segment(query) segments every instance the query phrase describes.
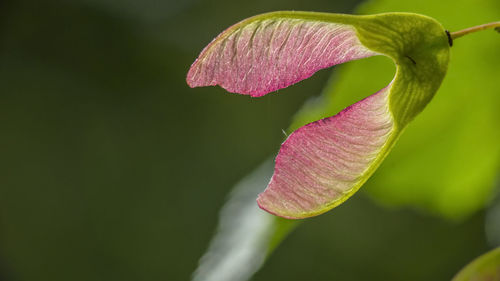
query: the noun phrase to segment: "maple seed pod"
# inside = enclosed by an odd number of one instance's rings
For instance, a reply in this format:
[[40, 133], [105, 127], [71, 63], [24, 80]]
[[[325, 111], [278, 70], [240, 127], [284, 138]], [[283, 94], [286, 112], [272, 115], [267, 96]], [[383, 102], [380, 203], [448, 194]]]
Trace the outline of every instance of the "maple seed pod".
[[258, 97], [291, 85], [309, 77], [318, 70], [349, 61], [377, 55], [387, 56], [393, 60], [397, 67], [396, 75], [390, 84], [374, 94], [350, 106], [333, 116], [303, 126], [291, 134], [282, 145], [276, 159], [274, 173], [265, 191], [259, 195], [257, 201], [260, 207], [270, 213], [287, 218], [305, 218], [321, 214], [339, 205], [355, 193], [373, 173], [387, 155], [405, 127], [430, 101], [438, 89], [445, 75], [449, 60], [450, 36], [439, 22], [426, 16], [409, 13], [391, 13], [362, 16], [306, 12], [274, 12], [253, 17], [237, 23], [220, 34], [203, 50], [188, 72], [187, 83], [192, 87], [218, 85], [231, 92]]

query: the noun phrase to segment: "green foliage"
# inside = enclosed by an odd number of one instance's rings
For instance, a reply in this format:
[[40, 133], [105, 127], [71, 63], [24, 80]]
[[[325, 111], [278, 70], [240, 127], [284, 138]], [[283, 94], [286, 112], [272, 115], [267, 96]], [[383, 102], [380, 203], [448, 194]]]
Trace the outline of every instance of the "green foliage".
[[470, 263], [465, 267], [454, 277], [452, 281], [492, 281], [496, 281], [500, 280], [500, 248], [497, 248], [487, 253], [482, 255]]
[[[397, 67], [390, 97], [391, 110], [399, 129], [404, 128], [430, 101], [439, 87], [448, 67], [449, 57], [449, 44], [444, 28], [440, 23], [433, 19], [419, 14], [403, 13], [389, 13], [363, 17], [361, 22], [356, 27], [362, 43], [372, 50], [388, 56], [393, 59]], [[370, 75], [362, 77], [370, 77]]]

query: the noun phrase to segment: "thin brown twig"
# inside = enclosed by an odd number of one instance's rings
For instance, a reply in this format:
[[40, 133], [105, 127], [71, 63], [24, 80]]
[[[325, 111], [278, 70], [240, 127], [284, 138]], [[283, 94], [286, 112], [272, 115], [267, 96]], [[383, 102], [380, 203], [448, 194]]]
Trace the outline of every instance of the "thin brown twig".
[[497, 31], [500, 27], [500, 21], [496, 22], [494, 22], [480, 25], [468, 28], [458, 31], [450, 33], [452, 39], [455, 39], [474, 32], [491, 28], [495, 28]]

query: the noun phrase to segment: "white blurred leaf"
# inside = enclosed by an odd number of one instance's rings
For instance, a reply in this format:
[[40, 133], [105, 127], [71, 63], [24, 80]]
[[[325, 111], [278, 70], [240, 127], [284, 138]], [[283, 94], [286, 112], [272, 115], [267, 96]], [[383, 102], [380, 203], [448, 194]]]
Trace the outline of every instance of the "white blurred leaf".
[[272, 175], [274, 163], [270, 158], [235, 186], [226, 203], [221, 210], [217, 232], [211, 242], [208, 250], [201, 259], [200, 263], [193, 276], [193, 281], [238, 281], [248, 280], [262, 265], [269, 252], [277, 245], [296, 222], [281, 219], [260, 210], [255, 200], [258, 194], [263, 191]]

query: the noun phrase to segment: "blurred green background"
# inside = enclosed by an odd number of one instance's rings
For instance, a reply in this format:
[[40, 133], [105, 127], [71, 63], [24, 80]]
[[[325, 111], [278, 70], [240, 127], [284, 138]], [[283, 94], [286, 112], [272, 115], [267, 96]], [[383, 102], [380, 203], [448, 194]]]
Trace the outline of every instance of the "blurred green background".
[[[276, 153], [294, 114], [308, 98], [318, 95], [328, 80], [330, 71], [326, 70], [299, 84], [259, 99], [229, 94], [218, 87], [191, 89], [185, 83], [186, 72], [203, 47], [218, 33], [239, 20], [259, 13], [276, 10], [302, 10], [350, 13], [358, 2], [345, 0], [271, 1], [144, 0], [7, 1], [0, 2], [0, 221], [0, 280], [12, 281], [19, 280], [189, 280], [216, 229], [219, 210], [232, 186], [265, 159]], [[487, 244], [484, 227], [485, 211], [481, 210], [459, 221], [451, 221], [409, 208], [387, 208], [374, 202], [364, 194], [358, 194], [334, 211], [308, 221], [289, 236], [254, 279], [265, 280], [447, 280], [466, 263], [492, 246]]]

